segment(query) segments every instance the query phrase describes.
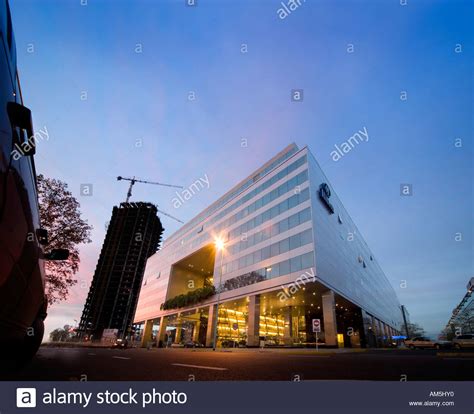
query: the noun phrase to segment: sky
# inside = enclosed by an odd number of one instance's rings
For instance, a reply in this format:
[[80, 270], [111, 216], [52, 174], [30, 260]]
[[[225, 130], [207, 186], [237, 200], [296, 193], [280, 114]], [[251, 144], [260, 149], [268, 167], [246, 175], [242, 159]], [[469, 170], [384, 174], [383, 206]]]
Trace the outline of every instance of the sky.
[[[125, 200], [128, 183], [115, 181], [118, 175], [187, 186], [206, 174], [211, 184], [177, 209], [173, 204], [174, 189], [141, 184], [134, 186], [132, 200], [154, 202], [163, 210], [186, 222], [290, 143], [309, 146], [394, 287], [401, 303], [407, 306], [412, 321], [421, 324], [433, 337], [442, 329], [465, 292], [468, 279], [473, 276], [473, 66], [473, 3], [468, 1], [404, 0], [351, 1], [307, 0], [282, 19], [279, 0], [197, 0], [197, 7], [186, 6], [186, 0], [10, 0], [18, 57], [18, 66], [25, 105], [32, 110], [35, 129], [47, 128], [50, 138], [38, 144], [36, 159], [38, 173], [64, 180], [80, 203], [83, 215], [94, 227], [91, 244], [81, 246], [81, 266], [68, 301], [51, 307], [45, 332], [79, 321], [113, 206]], [[335, 162], [330, 152], [364, 127], [370, 137]], [[166, 238], [181, 225], [162, 215]], [[400, 196], [400, 184], [411, 184], [413, 196]], [[291, 101], [291, 90], [303, 89], [303, 101]], [[92, 195], [81, 195], [83, 184], [92, 185]]]

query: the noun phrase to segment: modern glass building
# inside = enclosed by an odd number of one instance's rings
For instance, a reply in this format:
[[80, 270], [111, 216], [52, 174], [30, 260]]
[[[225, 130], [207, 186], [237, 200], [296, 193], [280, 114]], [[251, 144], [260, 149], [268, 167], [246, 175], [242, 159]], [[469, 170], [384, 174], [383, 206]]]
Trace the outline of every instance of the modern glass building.
[[217, 336], [216, 346], [258, 346], [263, 339], [268, 346], [314, 346], [316, 340], [312, 320], [321, 320], [321, 331], [317, 336], [322, 345], [348, 347], [383, 346], [402, 325], [402, 315], [396, 294], [369, 248], [308, 148], [299, 149], [295, 144], [291, 144], [168, 238], [161, 249], [148, 260], [134, 320], [138, 337], [145, 344], [155, 340], [159, 347], [174, 344], [200, 344], [212, 347]]
[[474, 333], [474, 298], [473, 294], [474, 288], [474, 277], [471, 277], [466, 287], [466, 293], [458, 305], [454, 309], [445, 329], [446, 339], [451, 340], [453, 337], [468, 334]]

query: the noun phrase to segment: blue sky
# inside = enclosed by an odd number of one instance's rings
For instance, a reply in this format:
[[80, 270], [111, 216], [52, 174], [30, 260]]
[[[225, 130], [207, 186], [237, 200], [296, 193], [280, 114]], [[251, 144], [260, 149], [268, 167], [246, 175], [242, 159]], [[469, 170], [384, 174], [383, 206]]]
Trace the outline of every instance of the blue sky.
[[[312, 150], [412, 317], [434, 335], [440, 330], [463, 295], [467, 281], [473, 274], [473, 185], [472, 116], [473, 112], [472, 31], [473, 5], [466, 1], [412, 1], [403, 7], [399, 1], [306, 1], [282, 21], [278, 16], [279, 0], [198, 0], [198, 7], [185, 7], [185, 0], [136, 1], [88, 0], [86, 7], [78, 0], [10, 0], [18, 53], [18, 63], [25, 103], [32, 109], [36, 129], [47, 127], [51, 140], [41, 143], [36, 158], [38, 172], [66, 181], [80, 202], [84, 216], [94, 225], [93, 243], [83, 247], [79, 283], [68, 302], [51, 308], [47, 331], [79, 318], [113, 205], [125, 200], [127, 185], [114, 179], [119, 174], [187, 186], [207, 173], [211, 185], [177, 210], [172, 206], [173, 190], [162, 187], [135, 185], [133, 199], [158, 203], [162, 209], [186, 221], [292, 141]], [[332, 161], [330, 151], [365, 126], [370, 137], [337, 162]], [[413, 184], [414, 196], [400, 197], [400, 183]], [[304, 101], [296, 103], [290, 100], [291, 89], [304, 89]], [[93, 184], [93, 196], [80, 196], [80, 184]], [[167, 235], [178, 228], [180, 224], [163, 217]], [[247, 139], [248, 147], [241, 147], [241, 139]], [[462, 241], [455, 241], [456, 233], [462, 233]], [[407, 288], [399, 288], [402, 280], [407, 280]], [[454, 146], [459, 137], [463, 147]], [[408, 99], [399, 99], [404, 90]]]

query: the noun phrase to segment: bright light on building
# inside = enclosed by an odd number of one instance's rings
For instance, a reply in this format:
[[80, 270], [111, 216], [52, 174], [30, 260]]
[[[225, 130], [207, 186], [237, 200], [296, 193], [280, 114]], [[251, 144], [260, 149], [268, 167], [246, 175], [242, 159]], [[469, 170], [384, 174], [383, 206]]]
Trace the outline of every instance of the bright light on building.
[[215, 240], [215, 246], [217, 250], [223, 250], [225, 246], [225, 243], [223, 239], [219, 237], [218, 236]]

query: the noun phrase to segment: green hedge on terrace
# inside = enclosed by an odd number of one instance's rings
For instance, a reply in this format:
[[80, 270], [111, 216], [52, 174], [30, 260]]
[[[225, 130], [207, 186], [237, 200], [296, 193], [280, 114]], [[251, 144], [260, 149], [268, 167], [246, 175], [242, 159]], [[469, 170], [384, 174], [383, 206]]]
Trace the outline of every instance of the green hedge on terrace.
[[175, 309], [185, 307], [196, 304], [203, 301], [212, 296], [216, 293], [215, 287], [212, 285], [208, 285], [190, 292], [186, 294], [182, 294], [175, 297], [169, 299], [162, 304], [160, 308], [163, 310]]

